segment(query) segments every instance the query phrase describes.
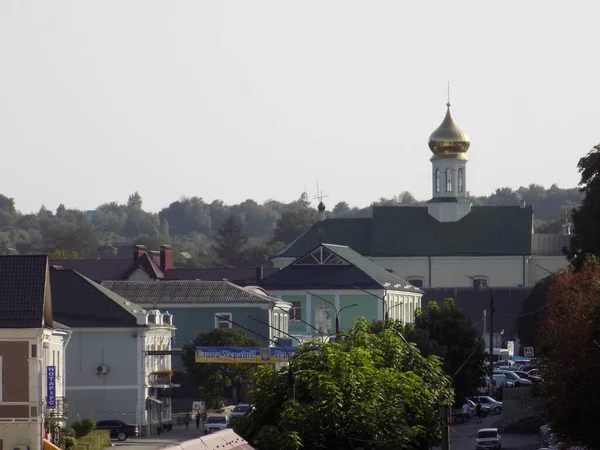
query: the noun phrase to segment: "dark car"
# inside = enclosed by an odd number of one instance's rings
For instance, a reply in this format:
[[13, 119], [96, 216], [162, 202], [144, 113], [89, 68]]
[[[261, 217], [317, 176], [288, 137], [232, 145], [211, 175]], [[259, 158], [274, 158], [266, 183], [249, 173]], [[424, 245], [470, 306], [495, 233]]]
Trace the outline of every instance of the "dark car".
[[137, 425], [131, 425], [119, 420], [103, 420], [96, 423], [96, 429], [105, 430], [110, 430], [110, 438], [115, 438], [120, 441], [124, 441], [130, 437], [135, 437], [139, 436], [139, 431]]

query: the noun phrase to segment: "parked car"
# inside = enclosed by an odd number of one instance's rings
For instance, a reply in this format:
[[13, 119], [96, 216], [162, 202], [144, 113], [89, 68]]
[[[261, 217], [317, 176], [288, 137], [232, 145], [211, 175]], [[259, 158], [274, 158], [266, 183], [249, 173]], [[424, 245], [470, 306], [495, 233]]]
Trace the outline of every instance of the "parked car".
[[504, 375], [507, 381], [513, 383], [514, 387], [527, 386], [531, 386], [533, 383], [529, 380], [521, 378], [512, 371], [508, 370], [494, 370], [494, 375]]
[[139, 436], [139, 430], [137, 425], [128, 424], [120, 420], [103, 420], [97, 422], [95, 428], [101, 430], [110, 430], [110, 438], [115, 438], [120, 441], [124, 441], [131, 437], [135, 437]]
[[470, 398], [475, 404], [479, 402], [482, 406], [482, 410], [485, 405], [488, 409], [495, 414], [501, 414], [502, 410], [503, 403], [489, 396], [475, 396]]
[[228, 416], [223, 414], [214, 414], [208, 416], [203, 426], [205, 434], [208, 434], [225, 429], [228, 423]]
[[476, 442], [476, 450], [485, 450], [492, 449], [497, 450], [501, 449], [501, 436], [499, 435], [498, 428], [485, 428], [479, 430], [477, 435]]
[[230, 417], [239, 417], [244, 415], [248, 412], [252, 410], [253, 406], [248, 404], [238, 404], [232, 411], [230, 415]]

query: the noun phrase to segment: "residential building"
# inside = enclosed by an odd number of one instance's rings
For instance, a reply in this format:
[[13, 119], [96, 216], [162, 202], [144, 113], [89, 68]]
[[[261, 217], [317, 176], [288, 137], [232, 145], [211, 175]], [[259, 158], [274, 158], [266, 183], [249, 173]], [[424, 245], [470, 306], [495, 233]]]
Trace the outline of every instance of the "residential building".
[[324, 335], [335, 334], [337, 326], [341, 330], [352, 327], [356, 317], [365, 317], [369, 322], [387, 317], [409, 323], [413, 322], [416, 309], [420, 307], [423, 291], [379, 266], [347, 246], [328, 244], [322, 244], [310, 250], [291, 264], [261, 280], [260, 285], [269, 291], [271, 295], [291, 303], [289, 331], [296, 336], [308, 335], [313, 336], [317, 330]]
[[474, 206], [468, 197], [467, 184], [467, 154], [471, 141], [453, 120], [449, 103], [443, 123], [429, 137], [429, 147], [431, 151], [432, 174], [430, 180], [424, 180], [432, 185], [432, 197], [425, 206], [373, 206], [372, 217], [325, 219], [324, 206], [321, 201], [319, 219], [311, 228], [273, 257], [274, 266], [280, 268], [292, 263], [323, 243], [346, 245], [381, 266], [418, 287], [466, 287], [481, 283], [493, 286], [531, 286], [548, 274], [566, 266], [567, 262], [562, 250], [570, 241], [570, 227], [566, 223], [562, 235], [533, 233], [534, 209], [522, 203], [514, 206]]
[[175, 330], [172, 316], [155, 308], [146, 310], [74, 271], [60, 268], [51, 268], [51, 279], [54, 315], [70, 327], [72, 331], [71, 343], [66, 358], [66, 365], [69, 376], [66, 387], [70, 400], [70, 419], [90, 417], [96, 420], [117, 419], [140, 426], [143, 435], [150, 435], [171, 427], [171, 400], [173, 388], [171, 381], [171, 357], [169, 353]]
[[48, 264], [46, 255], [29, 256], [0, 256], [0, 448], [38, 450], [42, 449], [44, 438], [52, 439], [51, 432], [53, 424], [64, 425], [67, 419], [68, 403], [65, 394], [65, 352], [70, 336], [70, 330], [53, 319]]
[[[204, 281], [189, 280], [185, 281], [105, 281], [101, 285], [141, 308], [157, 308], [169, 310], [177, 324], [177, 331], [172, 347], [180, 349], [187, 345], [193, 344], [200, 333], [212, 331], [217, 328], [235, 328], [234, 322], [251, 331], [248, 335], [268, 345], [275, 339], [284, 337], [288, 330], [288, 311], [291, 305], [286, 302], [270, 296], [263, 290], [256, 287], [243, 288], [232, 283], [224, 281]], [[178, 407], [190, 407], [193, 400], [197, 400], [193, 384], [187, 376], [177, 377], [182, 387], [177, 391]], [[175, 357], [173, 365], [179, 368], [185, 368], [183, 360]], [[230, 395], [235, 396], [238, 392], [232, 391]]]

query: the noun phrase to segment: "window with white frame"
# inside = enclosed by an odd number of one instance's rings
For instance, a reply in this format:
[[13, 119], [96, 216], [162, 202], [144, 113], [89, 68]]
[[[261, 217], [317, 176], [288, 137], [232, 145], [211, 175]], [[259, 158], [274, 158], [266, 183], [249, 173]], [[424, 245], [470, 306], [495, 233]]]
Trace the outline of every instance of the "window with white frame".
[[280, 318], [280, 314], [276, 313], [275, 313], [273, 317], [273, 326], [272, 335], [275, 337], [279, 337], [281, 333], [280, 332], [281, 328], [280, 327], [281, 323]]
[[234, 319], [232, 319], [232, 314], [230, 313], [217, 313], [215, 316], [215, 328], [232, 328], [232, 325], [230, 321]]
[[297, 302], [292, 302], [292, 306], [289, 311], [289, 318], [290, 322], [300, 322], [302, 318], [302, 305], [300, 301], [295, 301]]
[[322, 301], [316, 305], [315, 312], [315, 326], [321, 333], [328, 334], [332, 333], [332, 310], [330, 305]]

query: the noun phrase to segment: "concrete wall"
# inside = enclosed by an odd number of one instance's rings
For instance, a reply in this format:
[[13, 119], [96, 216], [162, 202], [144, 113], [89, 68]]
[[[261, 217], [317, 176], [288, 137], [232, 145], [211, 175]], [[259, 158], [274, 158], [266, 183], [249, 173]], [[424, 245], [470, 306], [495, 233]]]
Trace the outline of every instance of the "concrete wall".
[[502, 432], [507, 426], [517, 423], [524, 419], [536, 417], [539, 412], [539, 399], [533, 397], [533, 388], [529, 387], [514, 388], [504, 389], [503, 394], [503, 409], [501, 417], [494, 425]]

